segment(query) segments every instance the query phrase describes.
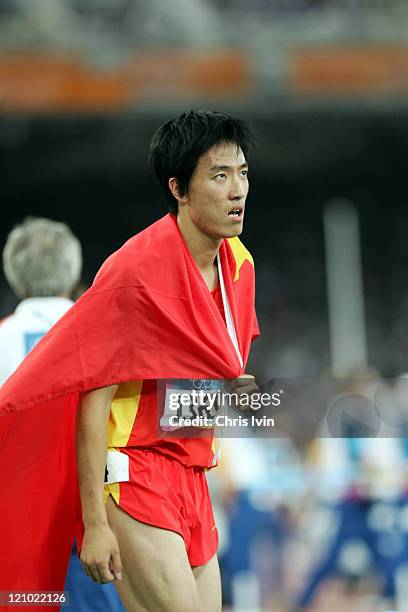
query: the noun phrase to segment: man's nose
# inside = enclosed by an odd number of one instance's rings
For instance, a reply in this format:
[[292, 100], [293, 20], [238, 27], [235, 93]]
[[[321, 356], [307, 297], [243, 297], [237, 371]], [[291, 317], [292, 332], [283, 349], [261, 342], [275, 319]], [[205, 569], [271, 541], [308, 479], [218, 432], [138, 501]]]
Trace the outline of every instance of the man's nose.
[[230, 198], [231, 200], [244, 198], [245, 192], [244, 186], [241, 180], [237, 177], [233, 180], [233, 181], [231, 185], [230, 194]]

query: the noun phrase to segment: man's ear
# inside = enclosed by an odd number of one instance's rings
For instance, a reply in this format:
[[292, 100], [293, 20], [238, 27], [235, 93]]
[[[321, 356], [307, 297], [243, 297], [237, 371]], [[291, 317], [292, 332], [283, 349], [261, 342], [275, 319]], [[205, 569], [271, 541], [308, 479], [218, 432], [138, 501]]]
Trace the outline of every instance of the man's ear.
[[178, 180], [176, 177], [171, 177], [168, 182], [168, 185], [171, 192], [175, 199], [181, 204], [185, 204], [187, 201], [187, 194], [182, 195], [180, 188]]

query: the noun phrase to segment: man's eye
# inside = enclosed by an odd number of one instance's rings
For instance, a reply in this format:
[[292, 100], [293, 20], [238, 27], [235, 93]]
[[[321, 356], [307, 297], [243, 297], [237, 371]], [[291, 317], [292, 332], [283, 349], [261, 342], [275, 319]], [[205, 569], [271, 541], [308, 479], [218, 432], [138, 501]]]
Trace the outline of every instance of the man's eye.
[[248, 175], [248, 170], [244, 170], [240, 173], [244, 176], [247, 177]]
[[218, 174], [214, 177], [216, 178], [223, 177], [221, 178], [226, 178], [226, 174], [225, 173], [221, 173], [219, 174]]

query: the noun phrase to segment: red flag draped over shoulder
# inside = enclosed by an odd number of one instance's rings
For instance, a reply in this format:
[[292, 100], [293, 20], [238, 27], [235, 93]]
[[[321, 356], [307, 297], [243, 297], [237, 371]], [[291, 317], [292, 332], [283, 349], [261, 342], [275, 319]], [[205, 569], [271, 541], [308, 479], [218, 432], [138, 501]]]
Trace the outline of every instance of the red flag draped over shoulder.
[[[170, 378], [234, 378], [243, 372], [223, 319], [181, 235], [174, 217], [167, 215], [131, 239], [104, 262], [92, 286], [38, 344], [0, 390], [0, 493], [2, 554], [0, 564], [0, 590], [62, 590], [74, 533], [77, 490], [75, 455], [75, 423], [80, 394], [92, 389], [131, 380]], [[237, 237], [223, 241], [220, 250], [224, 279], [244, 364], [247, 360], [251, 340], [258, 334], [254, 305], [254, 272], [252, 258]]]

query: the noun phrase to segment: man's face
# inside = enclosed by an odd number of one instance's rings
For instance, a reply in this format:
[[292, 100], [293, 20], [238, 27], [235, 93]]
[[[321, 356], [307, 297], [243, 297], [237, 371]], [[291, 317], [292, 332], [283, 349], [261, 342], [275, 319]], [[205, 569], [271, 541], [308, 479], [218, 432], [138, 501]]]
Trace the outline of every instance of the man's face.
[[[233, 143], [220, 143], [209, 150], [200, 157], [196, 168], [190, 181], [188, 192], [179, 204], [179, 214], [187, 214], [196, 227], [208, 236], [219, 239], [237, 236], [241, 234], [243, 227], [244, 209], [249, 187], [248, 180], [248, 167], [242, 150]], [[184, 210], [180, 210], [180, 204]]]

